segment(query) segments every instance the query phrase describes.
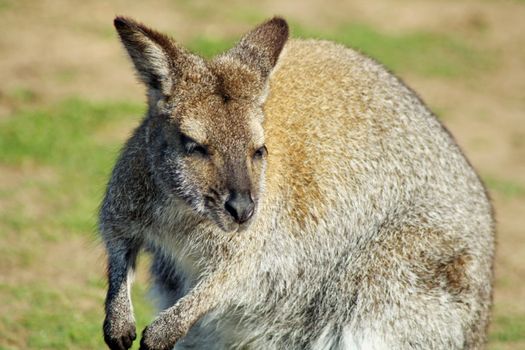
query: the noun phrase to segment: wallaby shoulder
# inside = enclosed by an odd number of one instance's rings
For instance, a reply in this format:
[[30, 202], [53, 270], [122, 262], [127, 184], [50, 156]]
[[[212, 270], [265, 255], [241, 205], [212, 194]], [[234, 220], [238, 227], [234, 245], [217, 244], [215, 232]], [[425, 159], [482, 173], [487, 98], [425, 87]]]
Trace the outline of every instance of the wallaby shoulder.
[[147, 123], [144, 119], [138, 128], [136, 128], [131, 136], [122, 149], [119, 156], [109, 181], [106, 194], [100, 210], [100, 221], [103, 233], [106, 229], [110, 230], [113, 227], [123, 226], [123, 228], [134, 222], [135, 223], [144, 226], [151, 222], [151, 215], [152, 205], [155, 201], [158, 194], [156, 187], [147, 163], [147, 151], [145, 145]]

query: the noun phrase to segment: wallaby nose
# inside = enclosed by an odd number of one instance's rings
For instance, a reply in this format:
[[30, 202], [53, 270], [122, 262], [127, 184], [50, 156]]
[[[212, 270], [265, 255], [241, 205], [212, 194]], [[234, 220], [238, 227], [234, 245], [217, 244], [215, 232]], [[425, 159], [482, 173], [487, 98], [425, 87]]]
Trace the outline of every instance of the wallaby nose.
[[237, 223], [241, 224], [249, 220], [253, 216], [255, 206], [253, 201], [249, 192], [232, 192], [229, 197], [225, 204], [225, 208], [228, 212], [235, 220]]

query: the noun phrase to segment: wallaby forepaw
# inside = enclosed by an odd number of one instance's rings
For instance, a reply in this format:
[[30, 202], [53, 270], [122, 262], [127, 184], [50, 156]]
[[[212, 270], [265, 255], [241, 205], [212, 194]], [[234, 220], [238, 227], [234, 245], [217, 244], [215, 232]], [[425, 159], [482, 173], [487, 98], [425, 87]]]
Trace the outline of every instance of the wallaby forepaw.
[[104, 339], [106, 343], [111, 350], [126, 350], [131, 348], [133, 342], [136, 338], [136, 332], [134, 322], [129, 320], [122, 322], [110, 320], [106, 318], [103, 328], [104, 332]]
[[159, 317], [151, 324], [144, 329], [141, 340], [139, 350], [170, 350], [174, 348], [175, 344], [179, 339], [180, 337], [179, 333], [175, 331], [177, 328], [176, 326], [172, 325], [166, 320], [161, 317]]

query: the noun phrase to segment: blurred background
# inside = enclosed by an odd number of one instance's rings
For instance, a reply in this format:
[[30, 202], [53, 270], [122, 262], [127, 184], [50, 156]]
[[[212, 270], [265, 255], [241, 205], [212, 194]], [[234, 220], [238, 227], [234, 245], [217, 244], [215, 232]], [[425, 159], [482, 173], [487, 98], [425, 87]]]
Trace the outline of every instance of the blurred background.
[[[525, 349], [525, 1], [453, 0], [436, 1], [406, 0], [349, 1], [325, 0], [270, 0], [251, 3], [232, 0], [224, 1], [132, 1], [0, 0], [0, 349], [103, 349], [101, 330], [105, 289], [105, 258], [96, 231], [96, 213], [108, 176], [122, 143], [138, 123], [145, 109], [144, 88], [138, 83], [112, 26], [114, 14], [129, 15], [171, 35], [193, 51], [209, 56], [227, 48], [253, 25], [275, 14], [283, 15], [289, 20], [293, 36], [331, 39], [357, 48], [384, 63], [418, 93], [451, 131], [487, 184], [496, 208], [498, 227], [494, 314], [488, 349]], [[151, 306], [145, 297], [147, 286], [146, 259], [142, 259], [133, 295], [139, 333], [153, 316]]]

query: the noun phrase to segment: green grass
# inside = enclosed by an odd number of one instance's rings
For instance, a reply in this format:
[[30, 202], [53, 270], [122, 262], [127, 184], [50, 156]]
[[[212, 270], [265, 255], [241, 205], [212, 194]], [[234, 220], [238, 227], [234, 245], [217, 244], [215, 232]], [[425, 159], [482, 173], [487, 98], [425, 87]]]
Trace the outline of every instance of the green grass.
[[207, 58], [209, 58], [221, 53], [227, 50], [233, 46], [235, 42], [235, 39], [217, 38], [206, 36], [198, 36], [186, 43], [187, 48], [193, 52], [195, 52]]
[[0, 123], [0, 147], [3, 151], [0, 155], [0, 162], [11, 164], [19, 164], [30, 161], [45, 165], [52, 165], [67, 169], [76, 168], [82, 165], [81, 170], [91, 172], [100, 169], [99, 163], [107, 161], [107, 149], [98, 148], [92, 138], [94, 133], [106, 124], [120, 118], [133, 116], [138, 120], [144, 111], [143, 106], [125, 103], [96, 104], [78, 99], [69, 99], [59, 104], [43, 109], [21, 111]]
[[8, 94], [8, 98], [12, 99], [11, 100], [21, 104], [25, 104], [33, 102], [37, 99], [36, 93], [32, 90], [27, 88], [20, 87], [15, 89], [14, 89]]
[[[96, 138], [97, 132], [113, 122], [127, 118], [138, 121], [144, 110], [142, 106], [125, 103], [96, 104], [77, 99], [69, 99], [59, 104], [43, 109], [20, 111], [0, 123], [0, 163], [11, 166], [30, 165], [34, 167], [46, 167], [52, 169], [56, 177], [51, 183], [36, 178], [24, 184], [25, 189], [32, 188], [43, 198], [41, 205], [54, 212], [54, 216], [44, 217], [24, 217], [24, 212], [21, 207], [25, 203], [13, 204], [8, 218], [2, 217], [12, 229], [33, 226], [37, 220], [42, 227], [52, 230], [66, 231], [71, 233], [91, 231], [94, 227], [94, 211], [101, 196], [103, 188], [120, 146], [121, 140], [101, 142]], [[2, 194], [9, 199], [17, 194], [7, 192]]]
[[394, 71], [408, 71], [427, 76], [455, 77], [469, 74], [485, 69], [491, 65], [491, 58], [488, 53], [477, 50], [466, 42], [458, 38], [440, 34], [425, 32], [407, 32], [399, 34], [389, 34], [378, 31], [368, 25], [354, 23], [345, 25], [330, 33], [318, 33], [299, 27], [294, 30], [299, 37], [307, 37], [324, 38], [338, 42], [357, 49], [376, 59]]
[[10, 0], [0, 0], [0, 11], [2, 11], [10, 9], [13, 5], [14, 1]]
[[[448, 77], [446, 78], [466, 77], [477, 74], [493, 67], [495, 60], [494, 53], [486, 51], [480, 51], [467, 42], [458, 37], [453, 37], [442, 34], [423, 32], [408, 32], [400, 34], [389, 34], [378, 31], [367, 25], [354, 23], [341, 26], [335, 30], [326, 32], [304, 27], [291, 21], [292, 37], [325, 39], [334, 41], [356, 49], [376, 59], [390, 69], [396, 72], [405, 71], [427, 76]], [[206, 57], [211, 57], [225, 50], [233, 45], [238, 38], [210, 37], [197, 36], [185, 43], [189, 49]], [[249, 13], [240, 13], [241, 18], [250, 18], [246, 21], [259, 22], [258, 18], [253, 16]]]
[[[1, 315], [0, 320], [11, 332], [0, 335], [5, 341], [13, 343], [20, 341], [15, 338], [22, 333], [26, 335], [25, 340], [25, 347], [32, 349], [102, 349], [104, 346], [101, 328], [103, 317], [103, 295], [100, 291], [102, 286], [85, 284], [80, 286], [70, 286], [65, 290], [54, 289], [50, 284], [37, 282], [15, 287], [0, 285], [0, 293], [4, 296], [3, 301], [13, 304], [27, 305], [25, 307], [20, 307], [16, 315]], [[150, 322], [152, 314], [150, 305], [144, 302], [146, 298], [145, 286], [135, 285], [132, 292], [137, 320], [138, 335], [146, 325]], [[31, 301], [28, 306], [26, 301]], [[85, 303], [86, 299], [90, 303]], [[139, 344], [135, 344], [136, 349]]]
[[[0, 212], [0, 237], [1, 271], [29, 271], [38, 266], [48, 253], [45, 247], [52, 247], [58, 241], [66, 242], [73, 235], [84, 236], [88, 242], [95, 242], [96, 211], [110, 172], [123, 140], [98, 137], [100, 131], [110, 129], [113, 124], [123, 123], [136, 124], [144, 111], [143, 106], [119, 102], [113, 103], [95, 103], [77, 99], [69, 99], [50, 107], [21, 110], [0, 122], [0, 164], [11, 168], [34, 169], [38, 175], [20, 179], [16, 188], [5, 188], [0, 194], [0, 200], [8, 205]], [[97, 280], [78, 285], [73, 283], [63, 290], [55, 288], [52, 281], [37, 277], [29, 283], [18, 284], [0, 283], [0, 298], [4, 304], [15, 308], [16, 313], [0, 313], [0, 343], [20, 344], [21, 337], [24, 341], [23, 348], [40, 349], [103, 349], [101, 330], [103, 315], [104, 278], [101, 274]], [[145, 285], [136, 285], [133, 294], [139, 333], [151, 319], [151, 308], [145, 300]], [[26, 193], [30, 193], [32, 205], [40, 208], [38, 214], [27, 210], [28, 203]], [[51, 174], [40, 178], [37, 169], [45, 169]], [[26, 93], [20, 94], [24, 100]], [[93, 261], [87, 264], [102, 263]]]
[[491, 333], [490, 340], [498, 342], [510, 342], [525, 341], [525, 316], [521, 315], [501, 315], [495, 318], [494, 322], [496, 326], [495, 331]]
[[483, 178], [485, 183], [489, 190], [494, 191], [502, 195], [506, 198], [514, 198], [521, 197], [525, 196], [525, 187], [519, 183], [511, 180], [497, 178], [492, 176], [487, 176]]

